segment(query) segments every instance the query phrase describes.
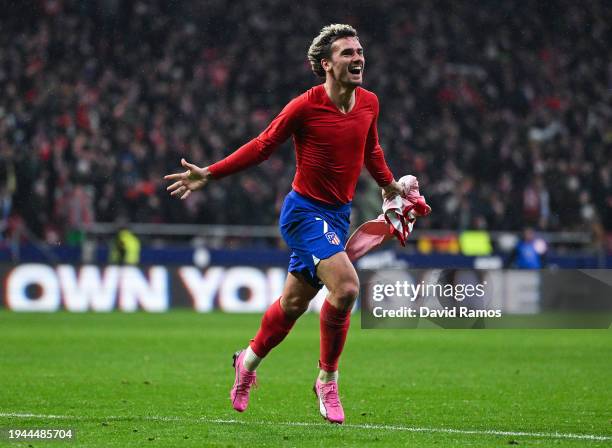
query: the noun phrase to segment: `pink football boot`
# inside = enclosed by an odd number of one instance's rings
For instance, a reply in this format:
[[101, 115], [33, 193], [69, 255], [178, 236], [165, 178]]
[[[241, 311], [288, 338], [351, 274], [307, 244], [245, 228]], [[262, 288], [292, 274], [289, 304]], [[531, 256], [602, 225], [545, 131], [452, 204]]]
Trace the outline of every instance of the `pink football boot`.
[[247, 408], [249, 400], [249, 395], [251, 386], [256, 385], [256, 372], [249, 372], [243, 365], [243, 361], [246, 351], [242, 350], [233, 354], [233, 365], [235, 369], [235, 381], [230, 393], [230, 397], [232, 401], [232, 405], [235, 410], [242, 413]]
[[314, 391], [319, 401], [319, 407], [321, 415], [327, 420], [332, 423], [342, 424], [345, 419], [343, 409], [339, 399], [337, 382], [333, 381], [324, 383], [317, 379], [313, 388]]

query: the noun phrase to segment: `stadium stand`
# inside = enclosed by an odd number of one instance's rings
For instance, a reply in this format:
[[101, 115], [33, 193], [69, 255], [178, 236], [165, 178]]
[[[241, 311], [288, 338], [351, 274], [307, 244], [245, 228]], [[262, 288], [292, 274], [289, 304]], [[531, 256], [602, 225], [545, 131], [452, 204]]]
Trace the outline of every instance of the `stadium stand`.
[[[175, 171], [182, 156], [203, 166], [217, 160], [260, 132], [285, 103], [318, 81], [307, 66], [306, 50], [313, 36], [328, 22], [349, 22], [358, 28], [367, 55], [365, 87], [377, 93], [381, 102], [380, 138], [395, 175], [416, 174], [434, 212], [419, 228], [462, 230], [469, 229], [518, 231], [528, 225], [544, 231], [586, 231], [601, 236], [612, 231], [612, 67], [609, 58], [612, 11], [603, 1], [521, 2], [519, 9], [511, 2], [473, 1], [409, 2], [396, 0], [345, 3], [316, 0], [296, 5], [279, 0], [226, 2], [108, 1], [45, 0], [11, 3], [0, 27], [0, 188], [4, 231], [25, 223], [33, 234], [49, 242], [65, 241], [68, 231], [122, 218], [136, 223], [243, 224], [248, 209], [248, 224], [273, 225], [293, 175], [294, 158], [289, 141], [261, 166], [213, 185], [184, 203], [169, 198], [161, 175]], [[379, 192], [364, 173], [355, 202], [356, 221], [378, 214]]]

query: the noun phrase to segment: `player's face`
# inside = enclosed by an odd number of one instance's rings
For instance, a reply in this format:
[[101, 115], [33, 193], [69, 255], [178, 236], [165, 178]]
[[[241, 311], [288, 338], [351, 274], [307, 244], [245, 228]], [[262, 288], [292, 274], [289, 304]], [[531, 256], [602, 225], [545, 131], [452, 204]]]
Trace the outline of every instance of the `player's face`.
[[363, 49], [359, 42], [358, 38], [354, 37], [347, 37], [336, 40], [332, 45], [332, 52], [331, 59], [327, 65], [326, 69], [333, 77], [336, 81], [353, 86], [358, 86], [362, 84], [363, 80], [363, 72], [365, 64], [365, 58], [363, 53]]

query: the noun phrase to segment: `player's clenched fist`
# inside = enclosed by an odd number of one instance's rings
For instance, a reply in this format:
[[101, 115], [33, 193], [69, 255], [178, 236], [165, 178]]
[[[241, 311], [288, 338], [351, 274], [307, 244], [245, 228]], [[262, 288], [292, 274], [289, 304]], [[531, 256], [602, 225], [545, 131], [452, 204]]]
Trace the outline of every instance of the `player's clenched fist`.
[[392, 200], [395, 196], [401, 196], [402, 194], [402, 189], [398, 182], [394, 180], [392, 182], [383, 187], [382, 188], [382, 194], [383, 200], [388, 199], [388, 200]]
[[191, 192], [202, 188], [207, 184], [211, 176], [207, 167], [203, 168], [197, 167], [196, 165], [189, 163], [183, 158], [181, 161], [181, 165], [188, 170], [180, 173], [171, 174], [164, 176], [164, 180], [176, 181], [166, 188], [172, 196], [176, 196], [181, 199], [185, 199], [189, 196]]

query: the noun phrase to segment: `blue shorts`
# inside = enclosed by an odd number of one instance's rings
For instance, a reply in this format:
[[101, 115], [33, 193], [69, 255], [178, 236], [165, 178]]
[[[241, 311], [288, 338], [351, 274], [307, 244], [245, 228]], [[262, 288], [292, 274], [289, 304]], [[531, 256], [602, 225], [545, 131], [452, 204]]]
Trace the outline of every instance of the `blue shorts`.
[[343, 251], [347, 240], [350, 222], [351, 203], [337, 206], [327, 204], [305, 197], [292, 190], [285, 198], [280, 216], [279, 224], [282, 237], [292, 251], [288, 272], [297, 272], [316, 289], [322, 288], [322, 283], [316, 275], [316, 267], [319, 261], [329, 258], [335, 254]]

